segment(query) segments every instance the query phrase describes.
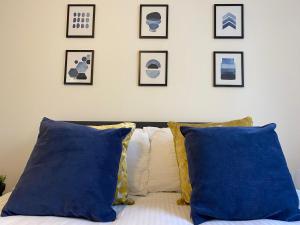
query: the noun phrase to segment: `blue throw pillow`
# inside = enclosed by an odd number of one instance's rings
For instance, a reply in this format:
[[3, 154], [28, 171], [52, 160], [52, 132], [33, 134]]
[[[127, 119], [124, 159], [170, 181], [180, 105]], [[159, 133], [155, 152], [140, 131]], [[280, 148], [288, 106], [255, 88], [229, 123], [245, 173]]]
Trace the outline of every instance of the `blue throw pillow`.
[[288, 221], [300, 221], [299, 202], [295, 188], [290, 174], [275, 130], [276, 126], [274, 123], [263, 127], [234, 127], [196, 128], [182, 127], [181, 131], [185, 137], [185, 143], [187, 151], [190, 178], [192, 187], [191, 204], [191, 216], [195, 225], [197, 225], [209, 220], [230, 220], [235, 221], [261, 219], [270, 219]]
[[3, 209], [1, 216], [25, 215], [34, 216], [53, 216], [82, 218], [99, 222], [107, 222], [114, 221], [116, 217], [116, 213], [112, 208], [117, 182], [118, 169], [122, 148], [122, 141], [131, 130], [130, 128], [103, 130], [98, 130], [84, 126], [63, 122], [57, 122], [44, 118], [40, 126], [40, 130], [37, 142], [23, 173], [11, 196]]

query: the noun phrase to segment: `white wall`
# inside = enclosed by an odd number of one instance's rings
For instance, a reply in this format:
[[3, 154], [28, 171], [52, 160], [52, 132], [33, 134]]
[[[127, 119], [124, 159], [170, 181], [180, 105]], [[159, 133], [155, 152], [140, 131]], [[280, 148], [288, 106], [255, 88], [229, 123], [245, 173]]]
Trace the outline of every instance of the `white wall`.
[[[159, 121], [175, 120], [184, 121], [220, 121], [252, 115], [257, 125], [272, 122], [278, 123], [278, 130], [290, 168], [295, 169], [300, 167], [300, 105], [299, 101], [300, 69], [300, 0], [290, 0], [213, 1], [209, 0], [96, 0], [92, 1], [42, 0], [0, 0], [0, 78], [0, 97], [1, 101], [0, 120], [0, 174], [8, 174], [8, 189], [14, 186], [22, 171], [36, 140], [39, 122], [43, 116], [61, 120], [136, 120]], [[245, 54], [245, 88], [212, 88], [212, 54], [213, 50], [242, 50]], [[241, 3], [245, 3], [245, 40], [213, 40], [213, 3]], [[137, 86], [138, 50], [169, 50], [169, 84], [167, 88]], [[138, 35], [139, 3], [168, 3], [170, 7], [169, 40], [139, 40]], [[64, 64], [64, 54], [66, 49], [95, 49], [94, 86], [63, 86]], [[96, 39], [65, 39], [66, 13], [68, 3], [97, 3], [96, 22]]]

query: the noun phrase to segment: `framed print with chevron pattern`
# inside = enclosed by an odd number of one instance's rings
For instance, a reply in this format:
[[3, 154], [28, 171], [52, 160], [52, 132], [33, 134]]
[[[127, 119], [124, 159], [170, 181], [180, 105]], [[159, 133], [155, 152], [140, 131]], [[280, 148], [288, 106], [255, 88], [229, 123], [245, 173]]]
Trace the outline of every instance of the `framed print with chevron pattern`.
[[243, 39], [244, 37], [244, 5], [242, 4], [215, 4], [214, 7], [214, 38], [217, 39]]

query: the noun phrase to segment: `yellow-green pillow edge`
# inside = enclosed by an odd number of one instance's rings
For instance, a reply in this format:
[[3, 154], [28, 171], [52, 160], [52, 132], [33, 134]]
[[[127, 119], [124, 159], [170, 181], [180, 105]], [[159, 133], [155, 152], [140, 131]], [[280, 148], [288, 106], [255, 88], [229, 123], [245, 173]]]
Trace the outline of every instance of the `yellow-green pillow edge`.
[[[131, 132], [123, 139], [122, 144], [122, 152], [120, 161], [119, 165], [118, 176], [118, 181], [116, 190], [115, 195], [115, 199], [113, 203], [113, 205], [118, 205], [123, 204], [128, 205], [132, 205], [135, 203], [133, 199], [128, 198], [128, 186], [127, 165], [127, 160], [126, 162], [128, 146], [130, 140], [133, 133], [136, 128], [136, 124], [131, 122], [123, 122], [118, 124], [105, 125], [93, 126], [89, 126], [89, 127], [100, 130], [110, 129], [127, 128], [131, 128]], [[120, 192], [123, 192], [121, 198], [119, 195]], [[117, 187], [121, 181], [121, 187]], [[123, 176], [119, 177], [121, 173]]]
[[[220, 126], [233, 126], [231, 127], [238, 126], [253, 126], [253, 121], [252, 117], [249, 116], [244, 118], [230, 121], [226, 122], [219, 122], [197, 123], [184, 123], [176, 122], [172, 121], [168, 122], [168, 126], [171, 130], [173, 135], [173, 139], [174, 143], [177, 162], [179, 170], [180, 180], [181, 198], [177, 200], [177, 204], [180, 205], [190, 204], [191, 190], [192, 190], [188, 174], [188, 166], [184, 166], [186, 172], [184, 172], [184, 170], [180, 169], [182, 165], [181, 166], [182, 163], [180, 157], [180, 156], [182, 152], [184, 159], [182, 160], [186, 161], [186, 165], [187, 163], [187, 159], [185, 147], [184, 142], [184, 137], [181, 133], [180, 131], [180, 127], [184, 126], [204, 128]], [[177, 145], [182, 145], [181, 146], [184, 150], [185, 151], [179, 152], [179, 146]], [[180, 143], [178, 144], [178, 142], [182, 142]], [[183, 145], [181, 144], [183, 141]]]

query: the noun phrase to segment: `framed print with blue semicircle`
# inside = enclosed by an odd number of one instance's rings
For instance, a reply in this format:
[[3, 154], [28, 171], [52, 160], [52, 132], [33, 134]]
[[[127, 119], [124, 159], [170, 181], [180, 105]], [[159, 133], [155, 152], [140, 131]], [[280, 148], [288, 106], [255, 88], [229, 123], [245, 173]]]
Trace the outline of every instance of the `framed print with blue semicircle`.
[[94, 54], [94, 50], [66, 50], [65, 61], [65, 67], [64, 84], [67, 85], [92, 85], [93, 83], [93, 74]]
[[140, 5], [140, 30], [139, 35], [140, 39], [146, 38], [149, 39], [167, 39], [168, 37], [168, 20], [169, 6], [167, 5]]
[[214, 7], [214, 35], [215, 39], [243, 39], [244, 37], [244, 5], [242, 4], [215, 4]]
[[139, 86], [167, 86], [168, 80], [168, 51], [140, 51], [139, 54], [139, 83], [138, 81]]

